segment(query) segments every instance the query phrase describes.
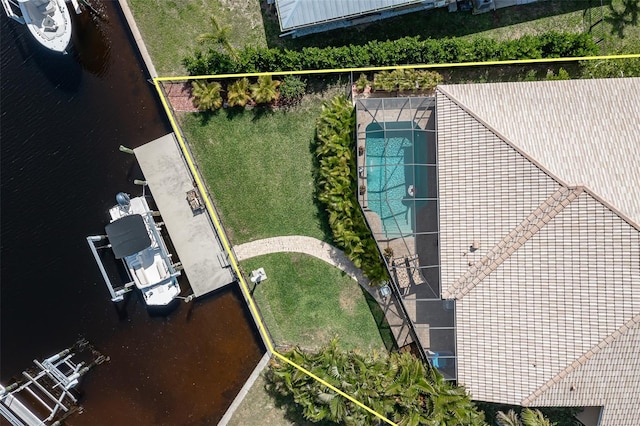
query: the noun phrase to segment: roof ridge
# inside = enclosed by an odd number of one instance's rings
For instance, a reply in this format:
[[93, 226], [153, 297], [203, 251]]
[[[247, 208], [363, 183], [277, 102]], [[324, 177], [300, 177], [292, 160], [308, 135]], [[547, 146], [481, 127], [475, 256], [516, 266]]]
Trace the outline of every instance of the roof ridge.
[[[435, 91], [439, 91], [448, 98], [480, 124], [493, 133], [503, 142], [513, 149], [546, 174], [552, 179], [557, 182], [562, 186], [569, 187], [574, 187], [578, 185], [574, 184], [571, 184], [559, 178], [556, 174], [552, 172], [531, 155], [509, 139], [489, 124], [463, 103], [446, 90], [443, 86], [439, 85]], [[484, 83], [488, 85], [492, 83]]]
[[518, 249], [567, 206], [584, 192], [584, 188], [580, 186], [574, 188], [562, 186], [544, 201], [480, 259], [476, 262], [453, 284], [444, 292], [442, 297], [460, 299], [470, 292], [473, 288], [494, 271]]
[[628, 330], [640, 324], [640, 312], [627, 321], [621, 326], [603, 339], [591, 349], [574, 361], [568, 366], [550, 379], [522, 401], [520, 405], [525, 406], [531, 406], [534, 401], [556, 384], [562, 381], [571, 373], [585, 364], [594, 356], [603, 349], [609, 346], [620, 337], [628, 332]]
[[[521, 147], [502, 134], [447, 90], [447, 86], [455, 86], [453, 85], [438, 85], [435, 92], [439, 92], [453, 102], [458, 106], [509, 146], [514, 149], [529, 161], [562, 186], [571, 187], [581, 186], [594, 198], [630, 225], [640, 231], [640, 223], [632, 219], [630, 215], [624, 212], [618, 207], [610, 202], [605, 200], [603, 196], [590, 187], [585, 185], [580, 182], [574, 182], [570, 183], [563, 180]], [[526, 84], [545, 83], [544, 81], [536, 81], [534, 82], [509, 82], [487, 83], [479, 83], [475, 85], [510, 84]], [[635, 79], [640, 79], [640, 77], [622, 77], [617, 79], [622, 79], [626, 80]], [[586, 81], [584, 80], [564, 80], [573, 82]], [[547, 83], [556, 84], [559, 82], [553, 82], [547, 81]], [[606, 79], [609, 82], [616, 79]]]
[[284, 31], [284, 29], [288, 24], [289, 26], [289, 21], [291, 21], [293, 14], [299, 5], [301, 1], [302, 0], [294, 0], [293, 5], [290, 10], [288, 14], [286, 22], [282, 22], [282, 16], [280, 13], [279, 7], [279, 3], [277, 1], [276, 4], [278, 11], [278, 15], [280, 22], [281, 27], [281, 31]]

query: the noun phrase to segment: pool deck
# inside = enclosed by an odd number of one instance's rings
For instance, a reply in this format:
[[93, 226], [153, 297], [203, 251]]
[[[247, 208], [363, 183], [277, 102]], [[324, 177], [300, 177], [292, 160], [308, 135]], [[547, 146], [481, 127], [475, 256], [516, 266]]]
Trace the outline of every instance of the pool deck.
[[195, 296], [199, 297], [235, 282], [228, 258], [206, 210], [194, 212], [187, 199], [187, 192], [194, 190], [193, 178], [184, 160], [174, 133], [171, 133], [135, 149], [134, 152], [141, 167], [162, 217]]

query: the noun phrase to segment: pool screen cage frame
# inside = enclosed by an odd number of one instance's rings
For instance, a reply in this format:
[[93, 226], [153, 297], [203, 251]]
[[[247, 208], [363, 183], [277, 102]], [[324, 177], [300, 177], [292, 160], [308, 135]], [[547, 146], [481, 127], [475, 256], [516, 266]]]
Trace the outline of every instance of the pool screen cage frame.
[[375, 93], [371, 97], [356, 99], [356, 132], [357, 196], [363, 213], [384, 258], [393, 283], [390, 287], [401, 303], [421, 354], [449, 380], [455, 381], [457, 376], [455, 325], [455, 301], [441, 299], [439, 249], [439, 229], [438, 210], [436, 102], [435, 97], [374, 97]]

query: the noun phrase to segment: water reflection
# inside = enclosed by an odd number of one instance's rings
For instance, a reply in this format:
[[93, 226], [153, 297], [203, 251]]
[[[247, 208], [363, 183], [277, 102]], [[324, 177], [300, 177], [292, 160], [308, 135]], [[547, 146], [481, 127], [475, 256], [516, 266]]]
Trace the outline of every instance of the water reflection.
[[32, 359], [45, 357], [71, 344], [82, 334], [112, 360], [86, 375], [83, 404], [86, 412], [68, 423], [73, 424], [216, 424], [264, 351], [238, 288], [230, 288], [192, 306], [181, 303], [168, 315], [153, 317], [133, 294], [123, 312], [115, 310], [84, 237], [103, 233], [115, 192], [123, 191], [138, 195], [141, 189], [132, 180], [144, 178], [133, 156], [117, 151], [120, 144], [135, 148], [172, 130], [133, 46], [116, 1], [98, 3], [109, 19], [96, 21], [91, 16], [73, 17], [82, 30], [74, 36], [75, 53], [54, 56], [35, 42], [25, 28], [10, 19], [0, 19], [1, 108], [0, 121], [1, 259], [0, 337], [1, 381], [5, 381], [30, 365]]
[[79, 15], [74, 15], [73, 20], [74, 24], [72, 41], [73, 45], [73, 53], [77, 61], [83, 69], [96, 76], [103, 76], [109, 71], [111, 50], [111, 45], [108, 36], [109, 17], [103, 4], [91, 5], [91, 8], [85, 7], [83, 13]]

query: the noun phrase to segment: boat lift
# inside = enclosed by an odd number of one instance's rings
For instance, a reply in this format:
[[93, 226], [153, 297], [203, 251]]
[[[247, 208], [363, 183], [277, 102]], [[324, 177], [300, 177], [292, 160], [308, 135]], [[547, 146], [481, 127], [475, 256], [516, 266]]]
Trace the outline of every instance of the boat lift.
[[[13, 426], [59, 426], [62, 421], [73, 413], [82, 411], [77, 398], [72, 391], [78, 384], [81, 377], [94, 367], [109, 359], [91, 347], [85, 339], [80, 339], [72, 346], [40, 362], [34, 359], [35, 371], [23, 371], [21, 380], [8, 386], [0, 386], [0, 415]], [[80, 353], [87, 350], [91, 350], [91, 358], [88, 363], [84, 361], [76, 363], [73, 359]]]
[[[137, 287], [134, 278], [122, 254], [119, 257], [116, 252], [123, 250], [123, 246], [126, 245], [125, 250], [131, 250], [131, 240], [142, 240], [146, 239], [146, 246], [150, 241], [147, 232], [151, 232], [154, 240], [160, 245], [164, 262], [170, 266], [171, 278], [176, 279], [180, 274], [183, 267], [181, 262], [172, 263], [171, 259], [172, 254], [168, 252], [163, 239], [159, 234], [165, 222], [155, 222], [153, 216], [159, 216], [159, 212], [152, 211], [147, 207], [147, 211], [143, 213], [149, 225], [149, 229], [144, 227], [133, 228], [128, 230], [129, 234], [138, 232], [140, 229], [144, 229], [144, 237], [139, 236], [130, 238], [125, 241], [116, 242], [112, 243], [109, 239], [109, 235], [100, 235], [86, 237], [87, 241], [108, 289], [110, 293], [112, 302], [120, 302], [124, 300], [124, 295]], [[98, 252], [99, 249], [113, 249], [117, 259], [121, 259], [128, 278], [128, 282], [121, 286], [117, 287], [114, 286], [107, 272]], [[128, 210], [130, 201], [128, 194], [120, 193], [116, 196], [119, 208], [127, 207]], [[110, 235], [109, 224], [105, 229]], [[101, 242], [107, 243], [100, 246], [96, 244]], [[122, 229], [118, 229], [115, 233], [122, 232]], [[146, 196], [143, 188], [143, 193], [142, 198]], [[123, 218], [120, 218], [120, 223], [123, 224]], [[192, 298], [186, 298], [187, 302]], [[145, 186], [146, 182], [142, 181]]]
[[130, 281], [122, 286], [118, 287], [114, 287], [104, 267], [97, 250], [104, 248], [111, 248], [111, 244], [103, 245], [105, 246], [96, 247], [96, 243], [107, 240], [107, 235], [100, 235], [96, 236], [88, 236], [86, 239], [92, 252], [101, 273], [104, 279], [111, 296], [111, 302], [119, 302], [124, 300], [124, 295], [129, 292], [136, 286], [130, 274], [128, 274]]

